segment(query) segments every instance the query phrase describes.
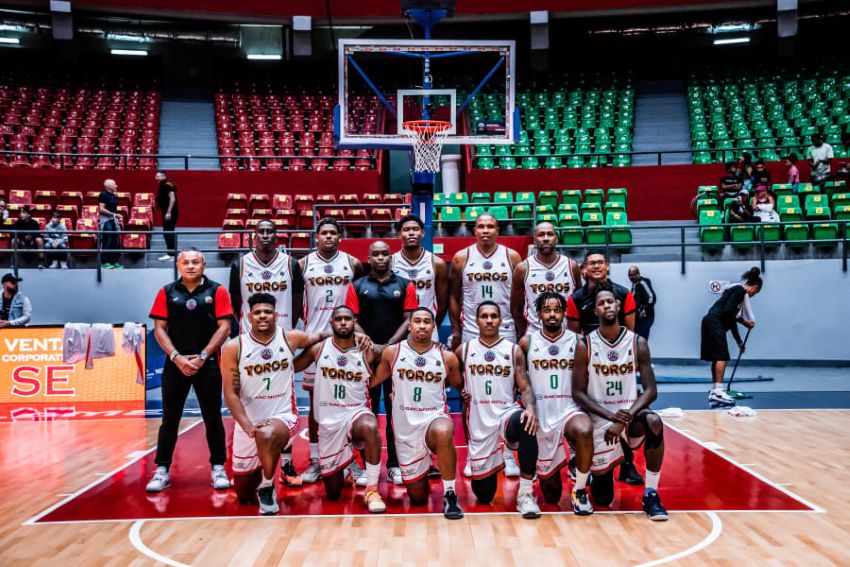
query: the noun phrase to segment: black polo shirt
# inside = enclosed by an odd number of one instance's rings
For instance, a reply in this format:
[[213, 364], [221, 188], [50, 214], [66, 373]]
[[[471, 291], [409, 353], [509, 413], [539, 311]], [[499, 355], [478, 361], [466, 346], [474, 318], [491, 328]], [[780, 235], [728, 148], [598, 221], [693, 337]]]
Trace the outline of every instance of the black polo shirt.
[[[584, 285], [573, 293], [567, 300], [567, 319], [579, 321], [582, 330], [586, 335], [599, 327], [599, 321], [595, 311], [595, 299], [594, 288]], [[625, 324], [625, 316], [634, 313], [636, 309], [634, 297], [628, 288], [609, 281], [613, 288], [614, 294], [621, 304], [619, 319], [621, 324]]]
[[395, 333], [404, 319], [404, 312], [414, 310], [418, 305], [414, 284], [390, 271], [388, 279], [380, 282], [371, 274], [357, 279], [348, 288], [346, 304], [358, 317], [358, 323], [375, 344], [385, 344]]
[[180, 279], [165, 286], [159, 290], [149, 316], [153, 319], [165, 320], [167, 324], [167, 333], [178, 352], [186, 355], [199, 354], [207, 345], [218, 328], [218, 320], [230, 318], [233, 314], [228, 291], [221, 285], [204, 276], [197, 288], [190, 293]]

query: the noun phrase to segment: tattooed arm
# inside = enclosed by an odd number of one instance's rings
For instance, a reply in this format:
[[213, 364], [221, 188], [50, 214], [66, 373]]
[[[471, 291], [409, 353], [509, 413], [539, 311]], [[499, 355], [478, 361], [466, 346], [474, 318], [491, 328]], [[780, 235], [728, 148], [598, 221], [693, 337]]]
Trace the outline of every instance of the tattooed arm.
[[221, 367], [223, 383], [224, 400], [231, 414], [238, 424], [250, 437], [254, 436], [255, 427], [248, 417], [240, 397], [241, 389], [241, 379], [239, 365], [239, 337], [227, 341], [223, 347], [221, 353]]

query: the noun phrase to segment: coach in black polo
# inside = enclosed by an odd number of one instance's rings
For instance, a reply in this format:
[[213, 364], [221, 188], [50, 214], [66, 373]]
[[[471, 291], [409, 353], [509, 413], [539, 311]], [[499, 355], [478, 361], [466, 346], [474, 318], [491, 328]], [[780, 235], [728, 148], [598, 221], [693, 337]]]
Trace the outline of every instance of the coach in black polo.
[[[386, 346], [400, 342], [407, 336], [409, 315], [418, 305], [414, 284], [397, 275], [390, 269], [391, 251], [387, 243], [378, 240], [370, 245], [368, 261], [370, 268], [369, 274], [357, 279], [349, 286], [346, 304], [357, 315], [358, 329], [372, 339], [378, 359]], [[402, 484], [401, 475], [397, 458], [392, 427], [391, 398], [391, 380], [387, 380], [369, 391], [373, 414], [377, 415], [380, 407], [381, 395], [383, 391], [386, 414], [386, 433], [388, 452], [387, 468], [389, 480], [396, 484]]]
[[224, 287], [204, 276], [205, 259], [202, 253], [195, 248], [187, 248], [180, 252], [177, 261], [180, 278], [160, 289], [150, 313], [155, 322], [154, 337], [167, 355], [162, 377], [163, 420], [159, 430], [156, 458], [157, 470], [145, 489], [149, 492], [159, 492], [170, 486], [170, 467], [185, 402], [191, 388], [195, 390], [204, 422], [212, 469], [212, 484], [217, 489], [230, 489], [230, 482], [224, 469], [226, 458], [225, 434], [221, 416], [222, 379], [218, 359], [219, 349], [229, 335], [232, 310], [229, 295]]

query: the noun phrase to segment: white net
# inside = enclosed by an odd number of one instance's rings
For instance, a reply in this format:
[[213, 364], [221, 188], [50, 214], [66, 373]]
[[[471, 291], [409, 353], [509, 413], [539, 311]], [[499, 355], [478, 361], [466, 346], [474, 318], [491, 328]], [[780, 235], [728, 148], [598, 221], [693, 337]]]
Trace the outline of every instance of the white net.
[[431, 120], [406, 121], [403, 125], [403, 130], [410, 138], [414, 153], [414, 172], [421, 172], [436, 173], [440, 171], [440, 157], [443, 144], [451, 128], [451, 122]]

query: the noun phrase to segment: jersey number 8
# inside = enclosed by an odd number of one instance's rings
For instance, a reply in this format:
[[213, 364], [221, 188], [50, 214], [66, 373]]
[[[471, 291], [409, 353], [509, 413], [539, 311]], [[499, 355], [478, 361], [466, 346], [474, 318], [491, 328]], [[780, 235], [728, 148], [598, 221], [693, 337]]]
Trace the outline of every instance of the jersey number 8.
[[422, 388], [420, 387], [415, 387], [413, 390], [413, 401], [418, 402], [420, 402], [422, 397]]

